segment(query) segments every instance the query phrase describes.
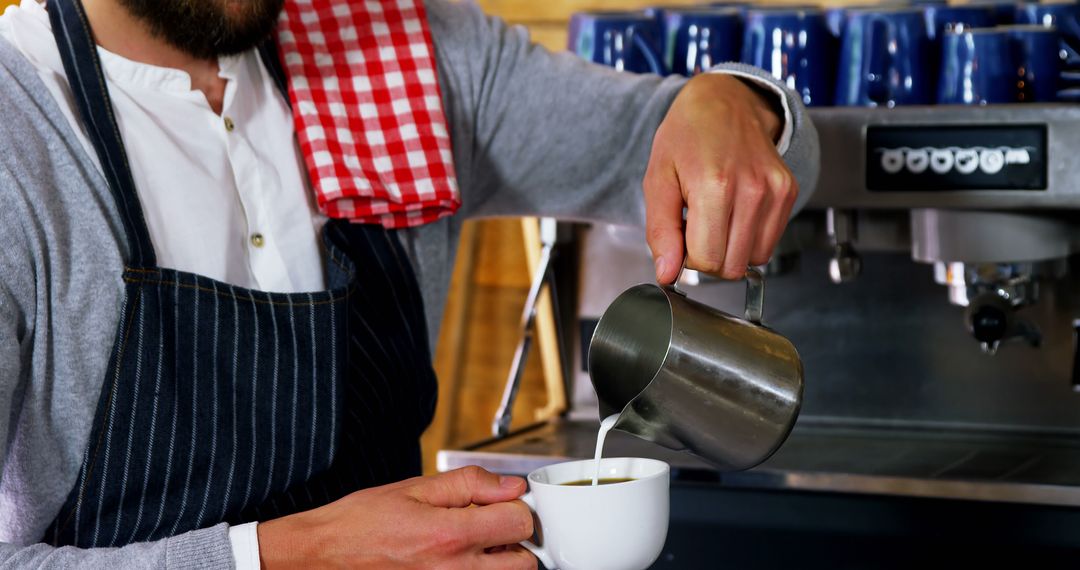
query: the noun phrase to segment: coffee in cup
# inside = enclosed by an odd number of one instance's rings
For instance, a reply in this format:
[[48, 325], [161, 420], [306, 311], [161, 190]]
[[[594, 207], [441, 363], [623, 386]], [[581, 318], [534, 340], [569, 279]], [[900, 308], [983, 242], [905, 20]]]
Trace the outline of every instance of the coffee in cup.
[[591, 479], [585, 479], [561, 484], [567, 486], [582, 486], [603, 485], [607, 485], [624, 483], [633, 481], [636, 479], [628, 478], [603, 478], [595, 482]]

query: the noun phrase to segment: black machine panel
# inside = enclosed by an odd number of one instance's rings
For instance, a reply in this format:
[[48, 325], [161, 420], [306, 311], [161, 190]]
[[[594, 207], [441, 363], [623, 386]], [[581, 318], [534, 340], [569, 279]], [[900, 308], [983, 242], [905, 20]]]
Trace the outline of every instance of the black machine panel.
[[866, 131], [867, 190], [877, 192], [962, 191], [985, 190], [1039, 191], [1048, 189], [1048, 150], [1046, 125], [956, 126], [907, 126], [870, 126]]

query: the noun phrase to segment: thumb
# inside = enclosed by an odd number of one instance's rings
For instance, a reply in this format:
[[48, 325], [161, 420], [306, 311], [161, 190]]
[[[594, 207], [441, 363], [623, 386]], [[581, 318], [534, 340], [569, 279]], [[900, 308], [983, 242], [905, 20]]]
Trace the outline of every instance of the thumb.
[[435, 476], [422, 479], [413, 490], [414, 497], [433, 506], [449, 508], [461, 508], [473, 505], [487, 505], [515, 500], [525, 493], [526, 487], [525, 481], [517, 477], [499, 476], [474, 465]]
[[662, 284], [672, 284], [678, 277], [685, 253], [683, 215], [684, 203], [679, 180], [673, 166], [667, 168], [651, 169], [644, 182], [647, 240], [655, 261], [657, 281]]

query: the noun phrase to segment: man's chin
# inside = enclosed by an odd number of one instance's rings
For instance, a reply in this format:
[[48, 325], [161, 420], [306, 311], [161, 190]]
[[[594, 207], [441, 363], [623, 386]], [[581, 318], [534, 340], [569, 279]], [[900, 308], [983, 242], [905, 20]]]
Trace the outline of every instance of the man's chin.
[[211, 59], [245, 52], [257, 46], [270, 37], [283, 8], [284, 0], [118, 0], [134, 16], [145, 23], [153, 34], [178, 49], [200, 59]]

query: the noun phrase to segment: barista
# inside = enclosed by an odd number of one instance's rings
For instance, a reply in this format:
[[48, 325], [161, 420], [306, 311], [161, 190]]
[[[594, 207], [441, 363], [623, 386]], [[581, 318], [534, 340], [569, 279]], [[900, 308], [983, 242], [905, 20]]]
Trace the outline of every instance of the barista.
[[327, 220], [311, 196], [287, 98], [279, 91], [280, 65], [263, 46], [282, 9], [283, 0], [48, 0], [24, 0], [0, 17], [0, 374], [0, 561], [19, 567], [271, 567], [323, 563], [355, 567], [525, 568], [536, 561], [515, 545], [533, 532], [522, 480], [471, 469], [420, 479], [418, 437], [431, 419], [436, 391], [430, 358], [461, 221], [469, 216], [538, 215], [646, 225], [659, 281], [673, 281], [688, 251], [688, 266], [732, 278], [769, 258], [803, 187], [816, 178], [816, 136], [797, 99], [753, 69], [733, 67], [688, 81], [616, 74], [531, 45], [525, 32], [484, 16], [472, 4], [426, 1], [461, 196], [458, 214], [404, 230]]

